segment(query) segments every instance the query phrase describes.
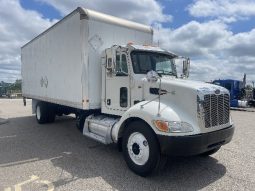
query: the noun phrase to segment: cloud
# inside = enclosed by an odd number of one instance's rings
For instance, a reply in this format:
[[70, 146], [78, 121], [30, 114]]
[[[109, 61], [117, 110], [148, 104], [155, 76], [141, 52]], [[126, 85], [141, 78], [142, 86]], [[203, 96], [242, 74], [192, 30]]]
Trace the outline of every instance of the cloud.
[[207, 17], [218, 18], [226, 22], [233, 22], [235, 21], [249, 18], [251, 16], [255, 16], [255, 4], [254, 0], [202, 0], [195, 0], [195, 2], [193, 3], [187, 8], [190, 14], [191, 15], [195, 17]]
[[91, 9], [108, 14], [119, 17], [124, 18], [142, 23], [152, 25], [150, 24], [157, 23], [168, 22], [172, 20], [172, 16], [163, 13], [164, 7], [155, 0], [107, 0], [107, 2], [104, 0], [96, 0], [90, 1], [78, 0], [74, 1], [66, 0], [38, 0], [38, 1], [46, 3], [56, 8], [63, 16], [69, 13], [73, 10], [79, 6], [86, 8]]
[[[230, 38], [228, 42], [228, 47], [227, 51], [229, 52], [229, 55], [234, 55], [232, 56], [240, 57], [249, 56], [253, 58], [255, 57], [255, 27], [254, 29], [248, 32], [243, 33], [239, 33]], [[255, 65], [255, 62], [254, 63]]]
[[0, 51], [1, 49], [0, 56], [0, 81], [4, 80], [7, 81], [14, 81], [18, 78], [20, 78], [20, 47], [37, 35], [47, 28], [51, 26], [55, 21], [50, 21], [49, 19], [45, 19], [38, 13], [36, 11], [26, 10], [22, 8], [18, 0], [0, 0]]
[[201, 23], [196, 21], [192, 21], [176, 29], [164, 28], [162, 26], [158, 25], [155, 30], [155, 36], [154, 41], [166, 49], [174, 52], [180, 55], [191, 57], [191, 78], [194, 79], [208, 81], [221, 78], [222, 80], [227, 78], [242, 79], [243, 73], [247, 73], [248, 80], [254, 80], [255, 78], [255, 35], [255, 29], [242, 33], [234, 34], [225, 23], [217, 20]]
[[225, 46], [223, 42], [231, 36], [232, 32], [226, 29], [229, 28], [225, 24], [218, 21], [213, 21], [202, 23], [196, 21], [192, 21], [176, 29], [164, 28], [160, 26], [160, 30], [155, 29], [155, 37], [154, 41], [158, 42], [159, 40], [161, 46], [165, 47], [179, 54], [195, 57], [200, 56], [209, 57], [215, 54], [214, 52], [220, 49]]

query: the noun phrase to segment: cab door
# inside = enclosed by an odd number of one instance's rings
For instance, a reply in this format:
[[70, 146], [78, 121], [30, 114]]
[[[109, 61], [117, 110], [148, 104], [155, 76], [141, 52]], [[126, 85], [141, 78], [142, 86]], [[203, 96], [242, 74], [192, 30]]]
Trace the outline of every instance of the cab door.
[[124, 51], [118, 50], [120, 51], [116, 51], [116, 54], [113, 54], [112, 62], [113, 62], [114, 67], [112, 71], [111, 72], [107, 72], [106, 76], [105, 101], [105, 106], [108, 114], [120, 115], [126, 111], [130, 106], [130, 85], [129, 87], [130, 81], [130, 77], [128, 67], [127, 57], [127, 53]]

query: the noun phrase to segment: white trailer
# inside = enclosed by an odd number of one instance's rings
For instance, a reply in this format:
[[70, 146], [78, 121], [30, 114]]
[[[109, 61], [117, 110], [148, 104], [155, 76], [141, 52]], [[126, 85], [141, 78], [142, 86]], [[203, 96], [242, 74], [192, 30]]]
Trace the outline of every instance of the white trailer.
[[84, 135], [105, 144], [117, 143], [123, 151], [127, 165], [137, 174], [145, 176], [155, 170], [163, 155], [208, 155], [218, 151], [221, 146], [227, 143], [232, 139], [234, 127], [229, 114], [229, 93], [225, 88], [200, 82], [188, 81], [189, 59], [183, 58], [183, 74], [178, 78], [175, 61], [179, 57], [175, 54], [157, 47], [152, 46], [153, 31], [151, 27], [129, 21], [82, 8], [78, 8], [63, 19], [29, 42], [21, 48], [22, 74], [22, 87], [23, 97], [32, 98], [32, 106], [37, 120], [40, 124], [54, 122], [56, 115], [75, 113], [77, 117], [77, 127], [82, 131]]

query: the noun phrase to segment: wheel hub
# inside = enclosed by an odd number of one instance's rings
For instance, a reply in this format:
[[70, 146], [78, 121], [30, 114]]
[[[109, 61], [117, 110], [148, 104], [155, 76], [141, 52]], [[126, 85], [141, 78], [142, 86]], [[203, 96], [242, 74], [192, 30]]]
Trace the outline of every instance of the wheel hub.
[[128, 151], [129, 156], [134, 163], [138, 165], [143, 165], [148, 161], [149, 157], [149, 145], [147, 140], [144, 136], [144, 135], [138, 132], [134, 132], [129, 136], [127, 145]]
[[132, 150], [135, 155], [138, 155], [140, 152], [140, 148], [138, 144], [136, 143], [135, 142], [132, 146]]

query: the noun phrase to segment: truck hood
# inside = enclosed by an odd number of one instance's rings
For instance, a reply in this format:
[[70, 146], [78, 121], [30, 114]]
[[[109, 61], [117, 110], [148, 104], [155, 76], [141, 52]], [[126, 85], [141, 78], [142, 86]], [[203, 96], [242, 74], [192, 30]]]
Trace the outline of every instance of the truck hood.
[[[166, 108], [161, 107], [162, 112], [169, 110], [168, 108], [172, 109], [178, 117], [173, 119], [171, 113], [165, 115], [170, 117], [166, 120], [181, 121], [187, 122], [195, 126], [199, 126], [197, 113], [197, 109], [198, 105], [197, 106], [198, 95], [200, 99], [204, 99], [204, 95], [209, 94], [228, 94], [228, 90], [222, 87], [215, 85], [202, 82], [183, 79], [178, 79], [170, 77], [161, 77], [161, 90], [166, 93], [160, 96], [160, 101]], [[151, 100], [157, 96], [157, 91], [159, 87], [160, 81], [154, 82], [148, 82], [147, 79], [144, 83], [145, 100]]]
[[[161, 81], [162, 85], [162, 89], [164, 87], [172, 89], [172, 88], [176, 91], [179, 89], [186, 89], [190, 91], [195, 92], [199, 94], [215, 94], [215, 91], [218, 90], [221, 92], [217, 92], [217, 94], [228, 93], [228, 90], [220, 86], [203, 82], [190, 80], [184, 79], [179, 79], [168, 77], [163, 77]], [[157, 82], [158, 84], [160, 83], [158, 82]]]

